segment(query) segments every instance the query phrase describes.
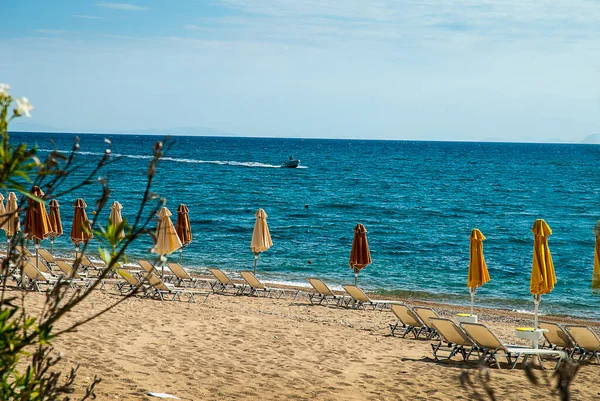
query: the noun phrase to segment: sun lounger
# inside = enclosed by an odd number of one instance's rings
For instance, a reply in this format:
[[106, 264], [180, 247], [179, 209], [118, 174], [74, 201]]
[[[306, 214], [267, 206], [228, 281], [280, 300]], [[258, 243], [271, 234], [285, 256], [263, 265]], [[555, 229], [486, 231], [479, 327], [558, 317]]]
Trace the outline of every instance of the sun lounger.
[[45, 263], [50, 269], [54, 266], [56, 265], [56, 261], [52, 254], [44, 248], [40, 248], [39, 250], [38, 248], [38, 254], [39, 256]]
[[207, 283], [211, 288], [212, 286], [210, 280], [204, 279], [193, 278], [179, 263], [171, 262], [166, 265], [174, 275], [174, 280], [178, 286], [182, 286], [182, 284], [190, 284], [190, 286], [195, 287], [201, 284]]
[[212, 268], [208, 270], [212, 273], [211, 274], [218, 280], [212, 286], [213, 291], [225, 292], [229, 289], [233, 289], [236, 295], [240, 295], [244, 290], [244, 286], [235, 283], [220, 269]]
[[73, 290], [77, 290], [80, 286], [87, 288], [91, 282], [86, 280], [67, 279], [63, 279], [51, 275], [51, 274], [38, 270], [32, 262], [27, 260], [23, 262], [21, 267], [26, 277], [30, 280], [31, 288], [41, 292], [43, 285], [48, 285], [48, 290], [52, 290], [56, 284], [60, 281], [67, 283]]
[[34, 257], [36, 256], [25, 247], [20, 245], [15, 245], [15, 247], [16, 251], [24, 257]]
[[357, 286], [353, 285], [344, 285], [343, 287], [350, 297], [344, 306], [350, 306], [356, 309], [367, 306], [372, 306], [374, 310], [379, 306], [383, 307], [394, 304], [400, 304], [401, 302], [386, 300], [373, 300], [368, 297], [364, 292], [364, 291]]
[[561, 349], [568, 353], [571, 358], [575, 350], [574, 344], [570, 336], [566, 330], [560, 325], [556, 323], [540, 321], [539, 324], [539, 328], [547, 330], [547, 332], [544, 332], [545, 344], [542, 346], [552, 349]]
[[435, 330], [431, 330], [419, 317], [411, 308], [404, 304], [395, 304], [391, 305], [391, 309], [398, 321], [394, 324], [390, 324], [390, 329], [393, 336], [400, 325], [401, 324], [404, 331], [401, 337], [403, 337], [412, 332], [417, 340], [421, 334], [425, 334], [426, 339], [430, 339], [435, 334]]
[[42, 286], [46, 285], [48, 291], [52, 290], [58, 281], [58, 278], [54, 277], [48, 273], [42, 272], [36, 268], [34, 264], [27, 260], [24, 260], [21, 266], [24, 275], [29, 279], [30, 283], [30, 289], [34, 289], [39, 292], [43, 291], [42, 290]]
[[[537, 357], [542, 365], [541, 355], [554, 355], [559, 357], [556, 367], [561, 360], [568, 358], [567, 353], [559, 350], [527, 348], [514, 345], [504, 345], [485, 325], [478, 323], [472, 323], [462, 322], [461, 326], [470, 338], [478, 347], [481, 351], [480, 360], [485, 363], [495, 363], [498, 368], [501, 369], [498, 358], [499, 354], [503, 354], [506, 358], [508, 363], [512, 365], [512, 370], [516, 366], [520, 357], [524, 356], [523, 363], [531, 356]], [[514, 363], [511, 361], [514, 357]]]
[[413, 310], [420, 319], [427, 327], [430, 335], [429, 337], [430, 339], [437, 336], [437, 333], [430, 321], [431, 318], [439, 318], [439, 315], [432, 308], [426, 307], [418, 307], [414, 306]]
[[600, 340], [597, 334], [592, 331], [589, 327], [580, 325], [571, 325], [566, 327], [566, 329], [573, 340], [575, 345], [576, 352], [581, 354], [579, 358], [580, 361], [594, 358], [594, 356], [600, 365]]
[[[161, 273], [163, 269], [159, 270], [151, 263], [149, 261], [145, 260], [138, 260], [138, 263], [146, 273], [151, 273], [163, 278], [162, 279], [163, 281], [167, 281], [173, 278], [174, 276], [170, 274], [161, 274]], [[166, 270], [169, 271], [169, 269]]]
[[323, 303], [328, 304], [328, 301], [331, 300], [335, 301], [338, 306], [343, 299], [343, 296], [334, 294], [329, 288], [322, 280], [315, 278], [307, 278], [308, 281], [317, 292], [308, 294], [309, 301], [313, 304], [317, 303], [319, 305]]
[[[153, 273], [148, 273], [144, 276], [154, 291], [154, 295], [162, 301], [167, 300], [171, 301], [182, 300], [181, 295], [184, 294], [188, 296], [188, 302], [195, 302], [195, 296], [198, 295], [205, 296], [203, 303], [206, 301], [212, 292], [193, 290], [177, 287], [170, 283], [166, 283]], [[172, 296], [169, 300], [168, 296]]]
[[78, 274], [68, 262], [61, 260], [59, 260], [55, 262], [57, 266], [66, 277], [70, 278], [79, 279], [83, 279], [87, 278], [84, 273]]
[[283, 289], [267, 287], [262, 284], [255, 276], [252, 272], [248, 271], [241, 271], [240, 273], [243, 280], [245, 281], [246, 285], [249, 289], [248, 295], [258, 295], [262, 294], [266, 297], [275, 294], [277, 298], [279, 298], [285, 295], [285, 291]]
[[139, 288], [142, 292], [144, 296], [147, 295], [147, 291], [150, 285], [144, 283], [143, 281], [139, 279], [133, 274], [127, 270], [117, 268], [115, 270], [116, 274], [125, 280], [120, 282], [116, 283], [116, 288], [121, 294], [125, 294], [135, 290]]
[[[438, 334], [440, 339], [437, 344], [431, 344], [433, 351], [434, 359], [439, 360], [438, 354], [442, 351], [448, 351], [447, 359], [450, 359], [457, 354], [460, 353], [465, 361], [468, 361], [471, 354], [476, 347], [468, 337], [464, 330], [450, 319], [437, 317], [430, 317], [429, 320], [432, 326]], [[447, 349], [441, 347], [446, 345]]]

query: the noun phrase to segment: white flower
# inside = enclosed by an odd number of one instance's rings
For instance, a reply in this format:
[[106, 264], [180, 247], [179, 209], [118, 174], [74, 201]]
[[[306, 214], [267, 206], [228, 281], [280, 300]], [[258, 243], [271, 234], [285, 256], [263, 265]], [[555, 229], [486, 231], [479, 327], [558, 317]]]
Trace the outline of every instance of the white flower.
[[18, 113], [21, 115], [26, 115], [27, 117], [31, 117], [30, 111], [34, 109], [34, 108], [31, 104], [27, 98], [23, 97], [16, 99]]
[[10, 85], [2, 83], [0, 83], [0, 95], [8, 95], [10, 90]]

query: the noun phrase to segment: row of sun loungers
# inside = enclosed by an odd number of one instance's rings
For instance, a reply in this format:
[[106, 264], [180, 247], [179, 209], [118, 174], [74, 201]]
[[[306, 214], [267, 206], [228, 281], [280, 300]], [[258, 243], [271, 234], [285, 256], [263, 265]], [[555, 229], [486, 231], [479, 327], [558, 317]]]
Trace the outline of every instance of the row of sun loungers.
[[[315, 291], [306, 294], [311, 305], [328, 305], [332, 303], [339, 307], [355, 308], [390, 309], [397, 321], [389, 325], [392, 337], [399, 332], [402, 338], [410, 334], [416, 339], [438, 340], [431, 345], [435, 360], [450, 359], [459, 354], [468, 362], [475, 352], [480, 362], [494, 364], [500, 368], [500, 361], [503, 357], [513, 369], [521, 359], [523, 364], [530, 358], [538, 358], [541, 364], [541, 356], [556, 356], [558, 363], [567, 358], [575, 358], [581, 361], [596, 360], [600, 365], [600, 338], [587, 326], [572, 325], [564, 327], [556, 323], [540, 322], [540, 328], [547, 330], [544, 334], [545, 342], [541, 348], [531, 348], [503, 343], [488, 327], [479, 323], [457, 323], [450, 319], [439, 316], [433, 309], [425, 307], [411, 307], [401, 302], [372, 299], [357, 286], [349, 285], [342, 286], [347, 294], [335, 294], [322, 280], [310, 277], [308, 281]], [[118, 277], [122, 279], [115, 287], [122, 295], [138, 289], [142, 296], [162, 300], [185, 300], [195, 302], [197, 297], [203, 298], [204, 303], [212, 293], [282, 298], [287, 295], [285, 289], [265, 286], [251, 271], [239, 272], [244, 284], [234, 282], [221, 269], [209, 269], [215, 280], [194, 278], [179, 264], [169, 262], [167, 274], [162, 275], [149, 261], [141, 260], [137, 262], [142, 269], [136, 273], [120, 268], [115, 270]], [[83, 259], [80, 268], [76, 269], [67, 261], [54, 259], [48, 251], [39, 248], [38, 253], [41, 260], [36, 266], [32, 261], [35, 256], [23, 247], [20, 251], [24, 258], [21, 265], [22, 273], [29, 281], [28, 287], [33, 290], [51, 289], [61, 280], [68, 283], [75, 290], [88, 288], [94, 280], [87, 277], [91, 270], [102, 269], [87, 258]], [[300, 294], [299, 290], [287, 291], [295, 298]], [[22, 279], [16, 274], [12, 276], [20, 284]], [[210, 287], [210, 291], [197, 289], [204, 286]]]

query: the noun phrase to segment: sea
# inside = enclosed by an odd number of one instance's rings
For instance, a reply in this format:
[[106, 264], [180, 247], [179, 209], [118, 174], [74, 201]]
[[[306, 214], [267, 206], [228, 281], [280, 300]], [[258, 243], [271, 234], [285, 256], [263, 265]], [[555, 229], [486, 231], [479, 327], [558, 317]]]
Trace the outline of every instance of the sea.
[[[373, 263], [359, 272], [358, 285], [376, 295], [391, 295], [468, 306], [470, 298], [466, 285], [469, 260], [469, 235], [477, 227], [485, 234], [484, 253], [491, 279], [476, 293], [476, 305], [532, 313], [533, 305], [529, 287], [533, 244], [532, 225], [536, 219], [545, 219], [554, 233], [548, 239], [558, 281], [553, 291], [542, 298], [541, 313], [600, 318], [600, 295], [591, 290], [595, 237], [592, 230], [600, 217], [600, 146], [574, 144], [492, 143], [177, 136], [165, 139], [168, 150], [161, 161], [151, 191], [165, 198], [175, 223], [178, 204], [187, 204], [194, 240], [181, 251], [168, 256], [170, 261], [180, 261], [188, 269], [205, 272], [207, 268], [220, 268], [235, 277], [239, 271], [254, 268], [250, 244], [257, 208], [265, 209], [273, 246], [258, 257], [257, 276], [266, 282], [307, 286], [306, 277], [319, 277], [334, 289], [355, 281], [348, 263], [355, 225], [365, 224]], [[112, 161], [97, 174], [109, 181], [112, 200], [121, 202], [123, 217], [133, 221], [142, 198], [154, 142], [165, 140], [163, 136], [79, 134], [80, 148], [76, 155], [77, 171], [63, 185], [70, 186], [85, 178], [110, 145]], [[87, 203], [90, 218], [102, 189], [96, 180], [91, 184], [59, 198], [65, 234], [55, 241], [54, 252], [67, 256], [74, 250], [69, 238], [74, 200], [81, 196]], [[11, 133], [12, 141], [36, 145], [42, 158], [55, 148], [68, 154], [74, 145], [75, 133]], [[152, 241], [148, 234], [133, 244], [126, 254], [130, 264], [141, 258], [156, 258], [150, 252]], [[299, 169], [279, 167], [291, 155], [302, 160]], [[105, 225], [110, 209], [99, 211], [98, 221]], [[94, 255], [101, 244], [92, 240], [88, 250]], [[48, 239], [41, 245], [50, 248]]]

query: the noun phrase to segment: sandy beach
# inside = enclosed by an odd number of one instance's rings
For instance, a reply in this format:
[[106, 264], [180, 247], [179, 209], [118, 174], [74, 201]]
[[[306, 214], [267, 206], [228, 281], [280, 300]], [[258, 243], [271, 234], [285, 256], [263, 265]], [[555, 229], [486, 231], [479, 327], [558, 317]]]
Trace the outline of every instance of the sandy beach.
[[[470, 367], [459, 360], [438, 362], [432, 358], [431, 341], [390, 336], [388, 324], [395, 321], [391, 311], [354, 310], [327, 306], [312, 306], [303, 295], [294, 300], [212, 294], [205, 303], [164, 302], [134, 297], [74, 332], [60, 337], [54, 344], [64, 358], [61, 365], [65, 370], [80, 363], [78, 393], [83, 393], [83, 385], [97, 375], [103, 379], [96, 387], [97, 400], [152, 400], [147, 392], [169, 393], [185, 400], [282, 399], [312, 400], [363, 399], [427, 400], [475, 399], [473, 390], [461, 386], [459, 376], [466, 370], [475, 371], [473, 362]], [[549, 399], [553, 392], [553, 387], [531, 385], [521, 368], [513, 370], [491, 368], [492, 384], [499, 399]], [[514, 327], [531, 324], [531, 317], [501, 310], [478, 309], [479, 319], [493, 329], [506, 343], [519, 343], [513, 333]], [[593, 364], [582, 368], [572, 386], [573, 399], [594, 399], [600, 396], [600, 366]], [[95, 293], [60, 323], [60, 327], [98, 311], [101, 307], [117, 301], [121, 297], [110, 291]], [[32, 310], [42, 307], [44, 294], [28, 293], [25, 298]], [[428, 304], [448, 317], [465, 308]], [[583, 323], [599, 330], [600, 323], [560, 317], [560, 323]], [[551, 361], [546, 361], [547, 372], [535, 371], [539, 375], [547, 375], [553, 384]], [[410, 301], [411, 305], [424, 304]]]

